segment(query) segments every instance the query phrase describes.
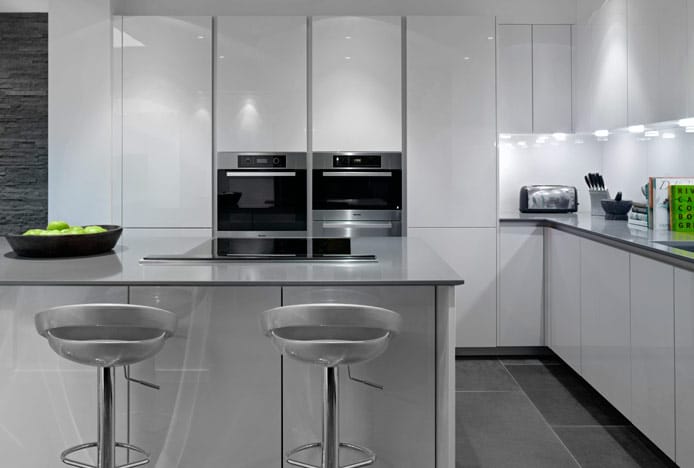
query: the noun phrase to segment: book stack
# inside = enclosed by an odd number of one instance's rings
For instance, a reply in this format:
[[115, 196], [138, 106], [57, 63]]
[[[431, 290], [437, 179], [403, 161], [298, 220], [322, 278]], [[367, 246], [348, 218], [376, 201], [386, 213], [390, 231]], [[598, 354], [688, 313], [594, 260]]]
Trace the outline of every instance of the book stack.
[[678, 177], [649, 177], [648, 194], [649, 207], [648, 218], [648, 227], [655, 230], [668, 230], [671, 228], [670, 207], [670, 185], [694, 185], [694, 178]]
[[632, 206], [631, 210], [628, 214], [628, 224], [632, 226], [648, 228], [648, 207], [647, 203], [634, 202]]
[[672, 231], [687, 232], [694, 232], [694, 185], [670, 185], [669, 189], [670, 211], [670, 228]]

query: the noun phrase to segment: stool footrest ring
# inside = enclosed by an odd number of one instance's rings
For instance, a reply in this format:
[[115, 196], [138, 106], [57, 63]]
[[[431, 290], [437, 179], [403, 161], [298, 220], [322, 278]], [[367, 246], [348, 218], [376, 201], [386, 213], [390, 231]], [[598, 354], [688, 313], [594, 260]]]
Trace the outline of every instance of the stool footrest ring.
[[[99, 468], [95, 465], [92, 465], [69, 458], [69, 456], [77, 452], [91, 448], [95, 448], [99, 445], [96, 441], [90, 443], [86, 443], [71, 447], [63, 451], [60, 456], [62, 462], [70, 466], [77, 468]], [[144, 456], [144, 458], [136, 461], [117, 466], [117, 468], [134, 468], [142, 466], [150, 462], [149, 453], [143, 449], [134, 445], [118, 442], [115, 443], [116, 448], [122, 448], [136, 452]]]
[[[376, 460], [376, 455], [370, 449], [353, 444], [347, 443], [340, 443], [340, 448], [344, 448], [363, 454], [366, 458], [360, 461], [351, 464], [339, 466], [339, 468], [362, 468], [373, 464]], [[290, 458], [301, 452], [322, 447], [321, 441], [300, 446], [290, 451], [286, 454], [285, 459], [288, 464], [302, 468], [321, 468], [321, 466], [310, 464]]]

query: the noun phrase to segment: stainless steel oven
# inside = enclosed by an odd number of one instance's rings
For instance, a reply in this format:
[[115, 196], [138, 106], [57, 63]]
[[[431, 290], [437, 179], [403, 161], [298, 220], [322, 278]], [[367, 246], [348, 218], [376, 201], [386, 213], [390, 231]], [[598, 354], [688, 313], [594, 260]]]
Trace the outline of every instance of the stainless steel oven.
[[305, 236], [307, 232], [307, 186], [306, 153], [256, 153], [220, 152], [217, 156], [216, 201], [216, 212], [215, 235], [219, 237], [240, 237]]
[[314, 153], [313, 184], [313, 235], [328, 237], [390, 236], [402, 236], [402, 162], [401, 153], [388, 152], [378, 153], [346, 152], [344, 153]]

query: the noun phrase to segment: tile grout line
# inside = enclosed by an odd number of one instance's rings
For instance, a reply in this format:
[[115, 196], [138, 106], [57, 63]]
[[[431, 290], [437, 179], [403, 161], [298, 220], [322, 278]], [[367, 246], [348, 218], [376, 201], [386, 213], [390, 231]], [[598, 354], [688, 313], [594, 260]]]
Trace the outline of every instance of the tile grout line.
[[571, 451], [549, 423], [545, 417], [530, 398], [522, 387], [512, 374], [500, 360], [499, 361], [502, 366], [521, 390], [522, 395], [527, 399], [538, 414], [543, 422], [545, 423], [551, 432], [574, 461], [577, 467], [581, 468], [582, 466]]

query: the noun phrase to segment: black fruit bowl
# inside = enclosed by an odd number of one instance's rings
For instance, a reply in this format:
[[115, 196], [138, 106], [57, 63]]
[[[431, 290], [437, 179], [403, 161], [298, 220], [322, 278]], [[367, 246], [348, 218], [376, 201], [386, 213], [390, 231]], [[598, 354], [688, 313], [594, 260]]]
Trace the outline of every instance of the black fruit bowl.
[[74, 257], [100, 254], [112, 250], [117, 243], [122, 233], [122, 227], [115, 225], [99, 225], [108, 231], [102, 233], [86, 234], [72, 234], [49, 236], [37, 236], [9, 235], [5, 236], [15, 253], [20, 257], [43, 258]]
[[605, 219], [612, 220], [627, 220], [628, 218], [627, 214], [632, 207], [632, 201], [612, 199], [604, 199], [600, 201], [605, 212]]

